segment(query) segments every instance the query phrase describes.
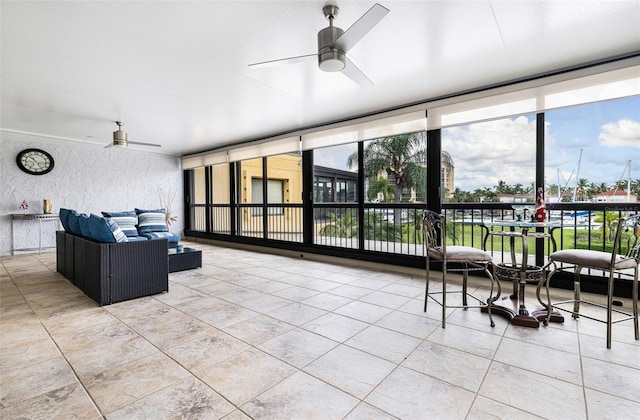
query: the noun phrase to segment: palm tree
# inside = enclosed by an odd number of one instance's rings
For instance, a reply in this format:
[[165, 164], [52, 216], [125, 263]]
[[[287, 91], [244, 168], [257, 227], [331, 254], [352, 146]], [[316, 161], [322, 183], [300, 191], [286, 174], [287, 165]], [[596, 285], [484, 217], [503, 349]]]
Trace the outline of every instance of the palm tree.
[[457, 203], [468, 202], [470, 201], [469, 197], [470, 193], [467, 192], [462, 190], [458, 187], [456, 187], [453, 192], [453, 201]]
[[579, 201], [584, 201], [585, 197], [585, 191], [588, 185], [588, 180], [585, 178], [580, 178], [578, 181], [577, 186], [577, 190], [576, 197], [577, 195]]
[[402, 232], [391, 223], [387, 222], [383, 217], [381, 213], [376, 211], [367, 211], [364, 215], [364, 239], [367, 240], [396, 242], [402, 240]]
[[499, 179], [498, 184], [495, 188], [497, 194], [508, 194], [512, 193], [511, 188], [507, 185], [505, 181]]
[[[630, 192], [634, 195], [640, 199], [640, 179], [630, 180]], [[619, 190], [623, 191], [627, 191], [628, 180], [621, 180], [617, 182], [616, 183], [614, 187]]]
[[423, 233], [422, 222], [419, 210], [409, 210], [407, 217], [407, 223], [402, 226], [401, 229], [402, 236], [407, 243], [423, 244]]
[[383, 194], [383, 201], [387, 202], [391, 201], [394, 193], [395, 189], [386, 178], [382, 177], [378, 177], [375, 181], [371, 182], [369, 186], [367, 197], [370, 201], [376, 198], [379, 192]]
[[[602, 223], [602, 231], [603, 241], [607, 240], [610, 241], [614, 241], [614, 235], [619, 219], [618, 215], [614, 212], [608, 212], [604, 213], [602, 212], [597, 212], [594, 218], [594, 222], [598, 223]], [[605, 220], [604, 214], [606, 214], [606, 218]]]
[[[379, 177], [380, 173], [385, 172], [390, 180], [395, 183], [394, 188], [394, 202], [398, 204], [401, 200], [401, 194], [403, 189], [415, 188], [419, 191], [424, 190], [426, 183], [426, 169], [424, 165], [426, 161], [426, 145], [424, 132], [414, 133], [382, 138], [371, 141], [364, 149], [363, 158], [365, 176], [371, 179]], [[347, 165], [351, 168], [357, 167], [358, 161], [358, 153], [356, 152], [348, 156]], [[401, 219], [400, 209], [394, 209], [394, 220], [399, 223]]]
[[605, 192], [609, 190], [609, 186], [606, 183], [602, 182], [598, 185], [598, 192], [600, 193]]
[[499, 199], [496, 193], [491, 189], [487, 187], [486, 186], [483, 190], [483, 201], [486, 202], [499, 202]]
[[356, 237], [358, 230], [357, 215], [351, 210], [347, 210], [343, 216], [336, 215], [335, 213], [328, 213], [327, 216], [331, 222], [326, 225], [320, 230], [320, 234], [333, 237], [347, 238]]

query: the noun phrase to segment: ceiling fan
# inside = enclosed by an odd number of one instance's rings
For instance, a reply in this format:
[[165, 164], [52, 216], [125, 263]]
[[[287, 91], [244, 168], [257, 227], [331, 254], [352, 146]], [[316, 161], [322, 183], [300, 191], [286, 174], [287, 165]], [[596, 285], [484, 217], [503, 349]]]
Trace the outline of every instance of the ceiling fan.
[[105, 148], [109, 148], [115, 146], [126, 147], [130, 144], [135, 145], [147, 146], [156, 147], [162, 147], [158, 144], [147, 143], [141, 142], [128, 141], [128, 137], [126, 132], [122, 130], [123, 122], [119, 121], [114, 121], [118, 126], [118, 130], [113, 132], [113, 143], [107, 145]]
[[333, 26], [334, 20], [339, 12], [338, 6], [329, 4], [323, 7], [323, 14], [329, 21], [329, 26], [318, 32], [318, 50], [317, 54], [311, 54], [255, 63], [248, 65], [252, 67], [265, 66], [269, 65], [304, 61], [311, 57], [317, 57], [319, 68], [326, 72], [336, 72], [340, 71], [355, 82], [362, 85], [373, 84], [369, 78], [350, 60], [346, 57], [346, 53], [368, 33], [390, 10], [376, 3], [349, 28], [345, 32], [340, 28]]

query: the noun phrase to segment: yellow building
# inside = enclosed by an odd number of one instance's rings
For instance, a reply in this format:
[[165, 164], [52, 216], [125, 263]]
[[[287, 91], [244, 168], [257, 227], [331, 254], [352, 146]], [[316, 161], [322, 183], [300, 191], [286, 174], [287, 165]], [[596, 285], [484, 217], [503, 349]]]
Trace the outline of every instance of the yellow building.
[[[302, 220], [299, 209], [273, 206], [275, 204], [302, 204], [302, 179], [301, 158], [296, 154], [284, 154], [267, 157], [267, 195], [269, 232], [276, 233], [279, 226], [286, 226], [286, 230], [300, 232], [302, 228]], [[240, 176], [239, 195], [235, 202], [241, 207], [240, 218], [237, 225], [240, 233], [247, 235], [262, 235], [262, 224], [263, 207], [255, 204], [263, 204], [263, 175], [262, 158], [240, 161]], [[229, 164], [211, 166], [212, 176], [210, 192], [212, 206], [211, 229], [214, 232], [228, 232], [231, 228], [228, 208], [230, 185]], [[196, 168], [194, 175], [194, 204], [206, 204], [206, 193], [205, 168]], [[195, 216], [196, 223], [206, 225], [206, 210]]]

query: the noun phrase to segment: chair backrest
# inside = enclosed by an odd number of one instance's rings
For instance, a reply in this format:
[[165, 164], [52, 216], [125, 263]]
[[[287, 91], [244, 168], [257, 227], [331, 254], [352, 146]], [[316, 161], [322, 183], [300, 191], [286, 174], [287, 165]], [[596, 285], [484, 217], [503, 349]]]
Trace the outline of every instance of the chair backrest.
[[618, 254], [624, 255], [625, 258], [632, 258], [640, 263], [640, 214], [637, 214], [626, 219], [620, 219], [618, 223], [618, 227], [614, 244], [614, 248], [613, 252], [614, 256]]
[[438, 247], [442, 242], [442, 248], [443, 252], [446, 252], [446, 240], [443, 240], [446, 227], [446, 216], [430, 210], [423, 210], [421, 215], [423, 226], [424, 242], [427, 249]]

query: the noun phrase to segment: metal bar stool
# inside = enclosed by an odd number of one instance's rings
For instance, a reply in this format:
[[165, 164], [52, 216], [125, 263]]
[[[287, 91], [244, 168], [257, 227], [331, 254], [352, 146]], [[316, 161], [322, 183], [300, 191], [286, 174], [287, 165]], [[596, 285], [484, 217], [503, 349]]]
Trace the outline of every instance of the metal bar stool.
[[[635, 215], [626, 219], [622, 218], [618, 220], [616, 232], [611, 252], [579, 249], [563, 250], [552, 253], [549, 257], [549, 262], [542, 268], [546, 271], [552, 265], [553, 269], [546, 277], [545, 285], [547, 296], [547, 317], [545, 321], [545, 326], [549, 322], [552, 310], [556, 309], [571, 313], [573, 318], [576, 319], [581, 316], [595, 321], [606, 323], [607, 327], [606, 336], [607, 348], [611, 348], [612, 324], [624, 321], [634, 320], [635, 340], [640, 340], [638, 321], [638, 266], [640, 251], [640, 215]], [[599, 270], [609, 274], [603, 277], [607, 282], [607, 304], [603, 305], [596, 302], [582, 300], [580, 293], [580, 273], [583, 268]], [[555, 273], [574, 268], [574, 298], [570, 300], [558, 301], [552, 304], [549, 292], [549, 282]], [[614, 279], [616, 275], [625, 278], [630, 278], [632, 282], [632, 316], [627, 312], [614, 308], [613, 303]], [[607, 309], [606, 320], [600, 319], [579, 313], [581, 303]], [[573, 303], [573, 310], [562, 308], [557, 305]], [[621, 318], [614, 320], [613, 313], [622, 314]]]
[[[428, 300], [431, 299], [442, 307], [442, 328], [445, 328], [446, 312], [447, 308], [487, 308], [491, 327], [495, 326], [491, 311], [493, 300], [493, 294], [495, 278], [489, 269], [492, 259], [491, 255], [486, 251], [467, 246], [446, 246], [446, 235], [447, 229], [446, 216], [429, 210], [423, 210], [422, 215], [424, 238], [426, 249], [426, 278], [424, 312], [426, 312]], [[468, 271], [483, 271], [491, 281], [491, 288], [489, 298], [484, 300], [467, 292]], [[429, 292], [431, 260], [442, 262], [442, 292]], [[462, 271], [463, 278], [462, 291], [455, 291], [447, 292], [447, 279], [446, 272]], [[447, 305], [447, 293], [462, 293], [462, 305]], [[478, 305], [468, 305], [468, 297], [477, 301]], [[442, 294], [441, 301], [434, 296]]]

